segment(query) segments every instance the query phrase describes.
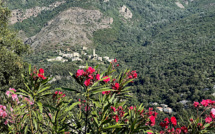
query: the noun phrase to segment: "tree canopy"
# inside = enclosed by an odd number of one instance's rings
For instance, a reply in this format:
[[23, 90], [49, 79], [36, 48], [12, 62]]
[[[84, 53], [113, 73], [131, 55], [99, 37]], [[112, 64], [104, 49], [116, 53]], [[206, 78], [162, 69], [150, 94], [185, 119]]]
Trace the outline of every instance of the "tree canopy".
[[16, 32], [15, 32], [8, 28], [8, 18], [10, 17], [10, 13], [9, 9], [5, 7], [3, 2], [1, 0], [0, 3], [0, 91], [4, 91], [10, 87], [11, 86], [18, 88], [20, 86], [22, 86], [17, 84], [21, 82], [21, 73], [23, 72], [24, 68], [24, 63], [21, 57], [29, 51], [29, 47], [28, 46], [23, 44], [22, 42], [17, 36]]

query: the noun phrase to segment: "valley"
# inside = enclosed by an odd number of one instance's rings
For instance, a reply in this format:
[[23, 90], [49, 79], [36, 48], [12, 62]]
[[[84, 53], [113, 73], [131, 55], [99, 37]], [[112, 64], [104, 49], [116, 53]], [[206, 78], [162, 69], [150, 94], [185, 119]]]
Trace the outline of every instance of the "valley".
[[[185, 105], [179, 102], [184, 100], [193, 101], [197, 101], [206, 98], [213, 98], [214, 88], [215, 83], [214, 76], [214, 72], [215, 40], [214, 36], [215, 32], [215, 5], [213, 0], [172, 0], [168, 1], [148, 0], [138, 0], [134, 1], [122, 0], [118, 1], [110, 0], [85, 0], [81, 1], [75, 0], [66, 0], [65, 2], [54, 0], [45, 1], [43, 0], [37, 1], [31, 0], [22, 4], [8, 1], [8, 4], [11, 10], [26, 10], [38, 8], [39, 10], [33, 15], [28, 15], [18, 21], [13, 21], [12, 28], [20, 32], [25, 43], [30, 45], [34, 52], [26, 56], [25, 61], [39, 67], [43, 67], [48, 70], [48, 75], [65, 76], [62, 82], [55, 82], [54, 87], [61, 86], [67, 86], [76, 87], [70, 81], [66, 79], [68, 72], [73, 72], [81, 66], [85, 66], [86, 62], [91, 66], [95, 66], [101, 62], [98, 60], [93, 60], [85, 55], [85, 60], [79, 60], [73, 61], [69, 58], [67, 62], [60, 62], [56, 61], [50, 62], [46, 60], [55, 58], [60, 60], [57, 50], [65, 53], [63, 54], [70, 54], [67, 49], [73, 52], [81, 52], [83, 47], [89, 48], [88, 55], [92, 54], [94, 48], [99, 57], [103, 57], [107, 56], [118, 60], [121, 68], [129, 68], [137, 71], [139, 79], [132, 84], [133, 89], [132, 92], [134, 96], [129, 103], [133, 104], [142, 103], [148, 106], [155, 102], [161, 104], [168, 104], [174, 111], [178, 111], [188, 108], [190, 104]], [[100, 67], [108, 67], [109, 61], [103, 61]], [[49, 6], [56, 3], [60, 3], [54, 9]], [[44, 7], [50, 7], [50, 10], [40, 10]], [[205, 91], [205, 88], [210, 89]], [[30, 5], [29, 3], [35, 3]]]

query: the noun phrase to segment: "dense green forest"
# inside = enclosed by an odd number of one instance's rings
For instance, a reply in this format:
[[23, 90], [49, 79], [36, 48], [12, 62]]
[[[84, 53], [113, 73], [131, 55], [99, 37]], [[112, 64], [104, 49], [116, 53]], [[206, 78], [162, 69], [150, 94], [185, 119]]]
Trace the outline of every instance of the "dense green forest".
[[[94, 42], [93, 47], [95, 47], [98, 54], [102, 56], [108, 56], [117, 58], [120, 64], [120, 67], [133, 69], [137, 70], [139, 79], [132, 84], [134, 97], [131, 103], [136, 103], [140, 102], [146, 105], [150, 102], [155, 102], [168, 104], [175, 112], [180, 110], [185, 106], [178, 102], [183, 100], [194, 101], [213, 97], [215, 81], [214, 80], [214, 71], [215, 41], [214, 37], [215, 29], [215, 5], [213, 0], [196, 0], [186, 5], [183, 0], [181, 2], [186, 8], [181, 8], [177, 7], [174, 0], [167, 1], [165, 0], [137, 0], [133, 1], [129, 0], [109, 0], [109, 3], [102, 0], [81, 1], [75, 0], [66, 0], [66, 4], [63, 4], [51, 11], [44, 11], [36, 17], [32, 17], [21, 22], [17, 23], [12, 27], [18, 30], [23, 30], [29, 38], [39, 32], [43, 26], [60, 12], [72, 7], [80, 7], [88, 9], [98, 9], [106, 15], [111, 17], [115, 20], [110, 29], [105, 29], [94, 32], [93, 39]], [[69, 71], [73, 72], [78, 68], [79, 62], [57, 63], [48, 63], [45, 59], [50, 56], [54, 56], [57, 54], [48, 50], [45, 50], [26, 56], [26, 61], [34, 65], [48, 69], [48, 74], [67, 76]], [[21, 8], [25, 9], [37, 6], [45, 6], [57, 0], [51, 0], [47, 1], [41, 0], [30, 0], [23, 3], [21, 0], [13, 1], [8, 0], [8, 4], [11, 9]], [[133, 14], [133, 18], [127, 20], [119, 15], [119, 9], [122, 5], [126, 5], [130, 9]], [[69, 83], [69, 80], [65, 79], [64, 81], [56, 82], [56, 86], [75, 86]], [[97, 63], [86, 60], [91, 66]]]

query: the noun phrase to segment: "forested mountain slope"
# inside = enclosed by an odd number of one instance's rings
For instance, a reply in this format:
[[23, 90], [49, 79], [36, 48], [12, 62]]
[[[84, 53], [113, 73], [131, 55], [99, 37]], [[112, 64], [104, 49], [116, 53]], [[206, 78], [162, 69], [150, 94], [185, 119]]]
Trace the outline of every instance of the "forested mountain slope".
[[[80, 1], [76, 0], [66, 0], [64, 3], [50, 10], [44, 10], [36, 16], [31, 17], [13, 25], [15, 29], [23, 31], [25, 38], [36, 37], [40, 40], [43, 39], [43, 29], [52, 30], [59, 25], [51, 27], [47, 26], [49, 21], [56, 20], [55, 18], [61, 13], [74, 7], [78, 7], [87, 10], [95, 10], [101, 12], [104, 18], [113, 18], [109, 27], [102, 29], [97, 29], [93, 31], [91, 36], [86, 36], [93, 43], [86, 43], [86, 45], [96, 49], [97, 55], [115, 57], [119, 60], [122, 67], [136, 69], [139, 75], [139, 81], [134, 83], [135, 89], [133, 93], [138, 101], [147, 104], [150, 102], [167, 103], [176, 111], [184, 106], [178, 102], [182, 100], [187, 100], [191, 101], [204, 99], [212, 97], [214, 81], [214, 61], [215, 41], [214, 37], [215, 27], [215, 4], [214, 0], [158, 0], [137, 0], [133, 1], [125, 0], [89, 0]], [[72, 71], [69, 67], [73, 65], [73, 62], [66, 63], [47, 63], [44, 59], [54, 54], [45, 47], [32, 56], [28, 56], [27, 60], [32, 63], [42, 66], [46, 66], [48, 64], [50, 73], [56, 69], [55, 73], [67, 76], [64, 72]], [[20, 9], [24, 10], [36, 7], [47, 7], [58, 0], [52, 0], [47, 1], [41, 0], [30, 0], [26, 1], [20, 0], [15, 1], [9, 0], [7, 4], [12, 9]], [[61, 49], [65, 49], [69, 48], [75, 50], [73, 45], [67, 43], [66, 46], [58, 45], [52, 48]], [[38, 46], [48, 46], [53, 43], [47, 43], [45, 44], [38, 44]], [[67, 85], [67, 82], [60, 82], [57, 86]], [[30, 42], [26, 42], [32, 44], [37, 41], [37, 38]], [[83, 30], [88, 30], [90, 23]], [[130, 17], [123, 16], [127, 13]], [[99, 24], [102, 19], [98, 19]], [[76, 65], [84, 63], [75, 63]], [[80, 17], [84, 15], [80, 14]]]

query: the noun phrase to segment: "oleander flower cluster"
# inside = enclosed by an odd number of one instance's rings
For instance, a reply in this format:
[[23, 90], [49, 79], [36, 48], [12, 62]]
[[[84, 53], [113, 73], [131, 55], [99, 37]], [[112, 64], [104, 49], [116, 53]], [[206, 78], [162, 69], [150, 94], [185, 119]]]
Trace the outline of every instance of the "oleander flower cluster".
[[160, 134], [187, 134], [187, 133], [191, 134], [206, 133], [209, 131], [207, 130], [214, 129], [215, 127], [215, 101], [210, 99], [205, 99], [207, 100], [203, 100], [200, 102], [196, 102], [194, 101], [193, 105], [196, 110], [197, 113], [196, 116], [191, 117], [187, 122], [190, 124], [180, 126], [177, 124], [177, 120], [176, 119], [174, 116], [169, 119], [170, 118], [165, 118], [163, 122], [160, 123], [160, 126], [165, 129], [161, 131], [160, 130]]
[[39, 79], [43, 80], [47, 79], [47, 76], [46, 78], [44, 74], [44, 70], [45, 69], [41, 68], [38, 70], [35, 68], [33, 72], [33, 73], [30, 74], [30, 77], [31, 75], [34, 81], [35, 81]]

